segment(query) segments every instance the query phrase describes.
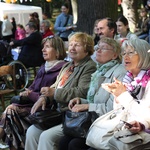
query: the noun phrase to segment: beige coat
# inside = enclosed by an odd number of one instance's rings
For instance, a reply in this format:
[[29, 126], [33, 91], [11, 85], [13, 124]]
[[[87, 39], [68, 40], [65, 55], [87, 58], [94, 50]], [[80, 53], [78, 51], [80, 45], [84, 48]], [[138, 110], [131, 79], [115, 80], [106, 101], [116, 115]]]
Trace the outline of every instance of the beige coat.
[[60, 72], [55, 83], [50, 87], [52, 87], [56, 89], [55, 92], [54, 99], [62, 104], [64, 103], [66, 107], [68, 104], [69, 100], [70, 100], [76, 97], [81, 97], [86, 98], [87, 93], [89, 86], [89, 85], [91, 78], [91, 74], [96, 71], [96, 65], [94, 61], [88, 56], [82, 60], [77, 67], [75, 67], [74, 71], [70, 76], [65, 84], [63, 88], [58, 88], [58, 85], [64, 73], [64, 71], [72, 65], [72, 62], [70, 62], [64, 65], [64, 66]]

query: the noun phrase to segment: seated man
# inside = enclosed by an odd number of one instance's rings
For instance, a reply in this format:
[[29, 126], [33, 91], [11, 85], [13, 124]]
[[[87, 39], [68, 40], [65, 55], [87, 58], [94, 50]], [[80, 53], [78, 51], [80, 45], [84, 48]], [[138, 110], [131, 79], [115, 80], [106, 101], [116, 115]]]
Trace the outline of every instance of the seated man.
[[50, 22], [47, 20], [43, 20], [40, 25], [40, 31], [42, 34], [43, 39], [47, 37], [48, 36], [54, 35], [52, 31], [50, 29]]
[[42, 53], [42, 48], [41, 41], [42, 43], [42, 38], [41, 34], [37, 31], [37, 25], [35, 23], [31, 22], [29, 22], [26, 26], [25, 28], [27, 36], [27, 37], [21, 40], [15, 40], [11, 42], [10, 43], [11, 47], [12, 46], [14, 45], [15, 47], [20, 46], [21, 46], [21, 50], [19, 54], [18, 60], [22, 62], [27, 68], [30, 67], [32, 67], [41, 66], [41, 65], [44, 61]]

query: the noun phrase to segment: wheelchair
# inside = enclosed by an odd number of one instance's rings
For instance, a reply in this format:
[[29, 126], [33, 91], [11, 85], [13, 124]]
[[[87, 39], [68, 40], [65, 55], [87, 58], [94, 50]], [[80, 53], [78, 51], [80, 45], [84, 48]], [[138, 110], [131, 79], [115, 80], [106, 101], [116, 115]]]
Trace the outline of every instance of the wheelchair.
[[4, 111], [5, 109], [5, 101], [10, 99], [12, 96], [12, 94], [18, 95], [17, 94], [22, 91], [28, 86], [28, 82], [29, 78], [27, 69], [22, 62], [21, 62], [17, 60], [13, 60], [13, 58], [11, 52], [11, 48], [6, 42], [2, 41], [0, 41], [0, 97], [1, 105]]
[[26, 87], [28, 84], [28, 80], [29, 80], [27, 68], [25, 67], [23, 63], [17, 60], [13, 60], [13, 58], [11, 52], [11, 46], [6, 42], [1, 40], [0, 43], [0, 67], [5, 66], [12, 66], [8, 69], [12, 68], [13, 69], [12, 72], [14, 73], [10, 74], [7, 74], [2, 76], [2, 70], [0, 76], [1, 77], [5, 80], [5, 86], [4, 84], [0, 86], [0, 90], [4, 90], [6, 86], [11, 89], [15, 89], [18, 92], [23, 91]]

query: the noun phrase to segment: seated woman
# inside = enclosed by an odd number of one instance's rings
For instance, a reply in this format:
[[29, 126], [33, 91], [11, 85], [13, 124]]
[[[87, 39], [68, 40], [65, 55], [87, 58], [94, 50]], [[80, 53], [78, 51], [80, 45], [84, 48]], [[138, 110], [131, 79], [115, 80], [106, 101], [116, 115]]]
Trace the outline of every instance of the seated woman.
[[150, 46], [145, 40], [137, 39], [135, 40], [125, 40], [122, 45], [122, 50], [123, 48], [122, 55], [124, 64], [127, 71], [128, 71], [125, 76], [122, 82], [117, 79], [115, 79], [114, 83], [109, 83], [104, 85], [104, 88], [109, 92], [114, 95], [114, 107], [115, 109], [118, 105], [122, 105], [124, 108], [128, 109], [129, 114], [127, 118], [128, 118], [127, 122], [131, 123], [134, 127], [129, 129], [133, 132], [138, 132], [142, 130], [142, 126], [144, 126], [145, 130], [150, 129], [150, 116], [149, 118], [150, 110], [150, 99], [149, 101], [150, 93], [150, 62], [150, 55], [148, 52], [149, 48], [150, 50]]
[[[105, 83], [109, 83], [113, 82], [114, 78], [114, 77], [118, 78], [122, 80], [126, 72], [126, 71], [121, 63], [121, 55], [120, 57], [121, 50], [120, 46], [115, 40], [111, 38], [104, 37], [99, 41], [98, 46], [98, 48], [96, 52], [96, 60], [98, 63], [96, 72], [92, 74], [91, 82], [90, 85], [87, 96], [87, 99], [79, 98], [75, 98], [71, 100], [70, 101], [68, 106], [70, 110], [74, 112], [89, 111], [96, 111], [96, 113], [100, 116], [112, 110], [113, 108], [113, 96], [108, 92], [101, 88], [101, 84]], [[85, 139], [83, 138], [76, 138], [65, 135], [60, 141], [59, 150], [74, 150], [81, 149], [83, 150], [88, 148], [88, 147], [85, 143]]]
[[122, 16], [118, 18], [116, 23], [117, 27], [117, 31], [118, 35], [115, 36], [115, 39], [118, 40], [129, 39], [133, 38], [134, 39], [139, 38], [135, 35], [137, 34], [134, 34], [130, 31], [128, 21], [124, 16]]
[[134, 32], [138, 37], [138, 38], [142, 39], [147, 40], [147, 39], [149, 32], [149, 20], [150, 20], [148, 16], [148, 10], [145, 8], [141, 8], [140, 13], [140, 17], [139, 15], [140, 18], [136, 28], [135, 27], [135, 32]]
[[[5, 134], [7, 136], [11, 149], [14, 145], [17, 150], [19, 146], [20, 148], [21, 143], [16, 142], [16, 136], [13, 135], [16, 133], [12, 133], [15, 131], [11, 131], [11, 133], [9, 133], [8, 129], [10, 128], [11, 124], [11, 123], [4, 126], [6, 114], [7, 113], [14, 111], [18, 113], [21, 117], [22, 114], [26, 114], [22, 117], [24, 118], [30, 114], [31, 107], [32, 107], [34, 103], [38, 100], [41, 94], [40, 93], [41, 88], [43, 87], [52, 85], [54, 83], [59, 72], [62, 67], [66, 62], [63, 60], [66, 56], [66, 54], [63, 42], [60, 37], [49, 37], [43, 40], [44, 48], [42, 49], [44, 60], [46, 61], [44, 65], [42, 65], [38, 72], [36, 77], [33, 82], [29, 87], [29, 88], [22, 92], [20, 92], [21, 99], [24, 104], [24, 99], [28, 100], [28, 103], [24, 105], [20, 104], [13, 103], [7, 107], [3, 114], [2, 119], [0, 123], [0, 138], [4, 137]], [[14, 96], [11, 100], [15, 102], [15, 97]], [[26, 135], [20, 135], [19, 132], [17, 134], [21, 137]], [[16, 123], [17, 130], [19, 127]], [[29, 122], [27, 127], [29, 127]]]
[[[77, 32], [70, 37], [69, 38], [69, 43], [68, 54], [72, 61], [67, 63], [62, 69], [60, 72], [56, 81], [50, 88], [48, 87], [44, 87], [41, 89], [41, 93], [43, 96], [39, 98], [32, 108], [31, 113], [32, 114], [37, 111], [38, 108], [42, 106], [46, 105], [46, 97], [47, 95], [50, 99], [50, 103], [53, 99], [54, 100], [58, 103], [59, 108], [63, 111], [65, 111], [69, 101], [71, 98], [79, 96], [84, 98], [86, 97], [89, 86], [91, 74], [96, 70], [96, 65], [92, 60], [90, 56], [91, 56], [93, 52], [94, 44], [93, 38], [89, 35], [85, 33], [79, 32]], [[62, 128], [62, 124], [61, 124], [44, 131], [37, 128], [33, 125], [27, 130], [26, 139], [25, 149], [28, 150], [38, 150], [36, 149], [43, 150], [54, 150], [58, 149], [58, 144], [60, 139], [63, 135]]]

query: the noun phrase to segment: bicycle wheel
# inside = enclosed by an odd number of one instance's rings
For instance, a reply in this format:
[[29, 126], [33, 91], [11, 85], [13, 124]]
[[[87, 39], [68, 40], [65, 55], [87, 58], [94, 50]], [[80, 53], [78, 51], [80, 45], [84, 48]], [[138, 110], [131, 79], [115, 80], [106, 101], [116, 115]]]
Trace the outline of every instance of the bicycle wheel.
[[[9, 65], [14, 67], [14, 72], [15, 70], [14, 77], [15, 79], [11, 81], [15, 81], [15, 83], [12, 83], [12, 85], [16, 90], [18, 92], [23, 91], [26, 87], [28, 84], [28, 72], [26, 68], [22, 62], [15, 60], [17, 61], [13, 61], [8, 64]], [[10, 81], [12, 79], [8, 79], [10, 83]]]

